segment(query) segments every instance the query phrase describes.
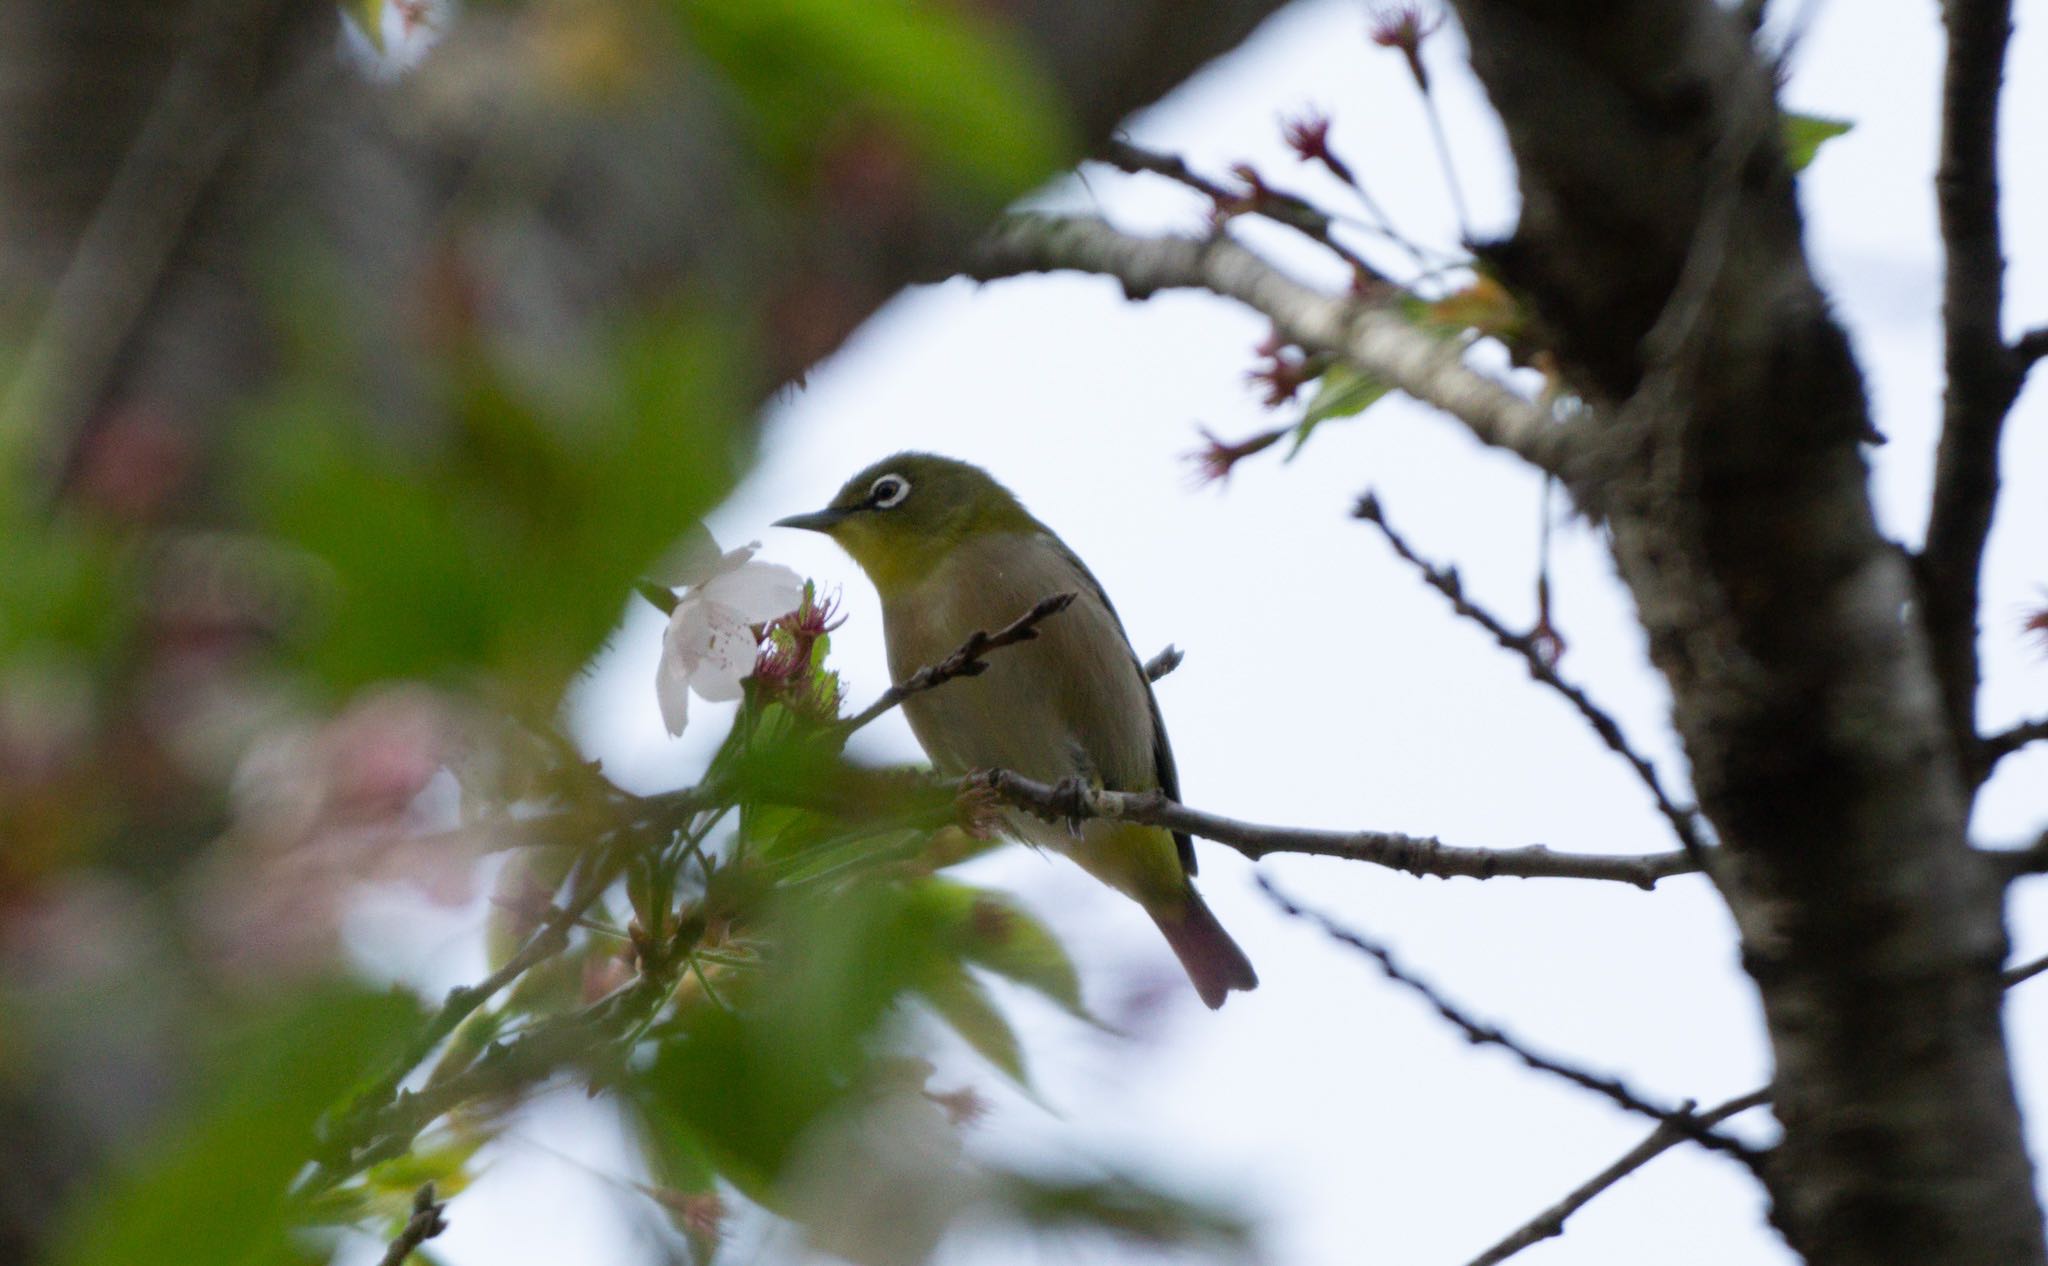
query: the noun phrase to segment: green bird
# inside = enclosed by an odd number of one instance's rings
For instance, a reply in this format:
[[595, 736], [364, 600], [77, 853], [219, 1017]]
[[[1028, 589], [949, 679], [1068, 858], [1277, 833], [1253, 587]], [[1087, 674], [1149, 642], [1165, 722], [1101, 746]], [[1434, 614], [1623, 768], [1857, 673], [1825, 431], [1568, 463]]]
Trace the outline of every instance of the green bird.
[[[914, 695], [902, 705], [914, 733], [937, 769], [953, 774], [998, 767], [1047, 783], [1075, 779], [1107, 789], [1138, 792], [1157, 788], [1179, 799], [1176, 767], [1151, 683], [1100, 583], [1068, 547], [989, 474], [976, 466], [932, 454], [902, 453], [877, 462], [848, 481], [824, 510], [780, 519], [776, 525], [828, 534], [861, 566], [881, 596], [890, 673], [897, 683], [947, 656], [977, 630], [998, 630], [1053, 593], [1073, 592], [1076, 600], [1037, 628], [1038, 637], [990, 655], [986, 672]], [[1013, 812], [1006, 819], [1011, 835], [1069, 856], [1090, 874], [1137, 901], [1162, 931], [1206, 1005], [1219, 1008], [1229, 991], [1255, 988], [1256, 972], [1192, 885], [1197, 862], [1187, 834], [1106, 818], [1062, 826]]]

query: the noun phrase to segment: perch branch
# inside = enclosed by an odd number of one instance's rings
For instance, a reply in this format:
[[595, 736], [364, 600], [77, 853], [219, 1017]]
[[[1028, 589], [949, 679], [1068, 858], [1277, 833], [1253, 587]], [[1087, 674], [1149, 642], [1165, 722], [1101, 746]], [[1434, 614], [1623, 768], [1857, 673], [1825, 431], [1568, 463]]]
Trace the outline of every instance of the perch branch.
[[1661, 880], [1697, 869], [1682, 851], [1643, 855], [1606, 855], [1559, 852], [1540, 845], [1501, 849], [1446, 846], [1436, 839], [1390, 832], [1321, 830], [1257, 825], [1188, 808], [1156, 790], [1135, 793], [1039, 782], [1003, 769], [970, 775], [967, 783], [985, 785], [1010, 804], [1053, 821], [1073, 817], [1119, 819], [1181, 831], [1231, 847], [1253, 861], [1274, 854], [1299, 854], [1365, 862], [1421, 876], [1484, 878], [1571, 878], [1615, 881], [1650, 890]]

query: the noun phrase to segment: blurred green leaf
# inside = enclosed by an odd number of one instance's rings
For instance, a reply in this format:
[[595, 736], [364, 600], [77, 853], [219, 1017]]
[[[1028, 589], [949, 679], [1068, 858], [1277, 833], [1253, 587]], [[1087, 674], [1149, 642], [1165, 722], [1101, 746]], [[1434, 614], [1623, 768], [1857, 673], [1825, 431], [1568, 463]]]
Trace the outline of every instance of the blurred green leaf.
[[1083, 1004], [1079, 977], [1063, 945], [1045, 925], [1008, 896], [949, 880], [931, 879], [917, 884], [912, 899], [936, 925], [937, 939], [967, 961], [1041, 993], [1078, 1017], [1092, 1020]]
[[967, 969], [955, 962], [934, 963], [928, 975], [917, 985], [917, 992], [948, 1025], [1001, 1071], [1028, 1090], [1030, 1086], [1020, 1043], [1013, 1029], [979, 981]]
[[1822, 143], [1848, 133], [1854, 125], [1851, 121], [1793, 112], [1783, 112], [1780, 116], [1782, 141], [1788, 168], [1796, 174], [1812, 163]]
[[1325, 421], [1357, 415], [1387, 394], [1391, 388], [1374, 376], [1343, 363], [1333, 365], [1318, 378], [1316, 388], [1301, 419], [1292, 429], [1292, 443], [1285, 460], [1293, 460], [1315, 429]]
[[925, 0], [675, 0], [690, 36], [731, 78], [751, 107], [764, 141], [787, 160], [811, 171], [831, 160], [830, 146], [846, 147], [839, 161], [886, 169], [890, 156], [847, 126], [869, 120], [891, 129], [919, 158], [981, 198], [1001, 202], [1022, 193], [1066, 163], [1077, 151], [1056, 89], [1020, 48], [962, 7]]
[[1002, 1176], [998, 1188], [1001, 1205], [1009, 1215], [1034, 1230], [1102, 1233], [1148, 1248], [1203, 1247], [1242, 1253], [1249, 1247], [1249, 1230], [1243, 1218], [1199, 1202], [1181, 1198], [1120, 1176], [1097, 1178], [1058, 1178], [1012, 1173]]
[[304, 649], [309, 667], [339, 691], [385, 678], [462, 676], [479, 669], [494, 673], [513, 701], [545, 712], [610, 631], [633, 583], [673, 536], [730, 489], [741, 445], [747, 353], [724, 328], [709, 320], [646, 320], [611, 340], [596, 379], [548, 400], [483, 351], [454, 356], [443, 366], [445, 415], [453, 430], [434, 442], [394, 444], [362, 416], [332, 348], [308, 354], [292, 386], [253, 422], [248, 466], [258, 516], [271, 531], [323, 562], [334, 580], [332, 610]]
[[329, 986], [306, 992], [238, 1029], [202, 1087], [195, 1110], [129, 1159], [115, 1178], [86, 1194], [65, 1213], [49, 1266], [211, 1266], [295, 1262], [303, 1257], [287, 1242], [286, 1188], [313, 1148], [315, 1120], [327, 1108], [399, 1048], [420, 1014], [411, 999]]
[[823, 898], [786, 898], [766, 939], [782, 948], [736, 1013], [707, 1008], [695, 1013], [681, 1039], [663, 1046], [642, 1084], [652, 1120], [661, 1128], [685, 1131], [722, 1174], [757, 1201], [772, 1202], [774, 1188], [805, 1132], [861, 1086], [868, 1063], [867, 1041], [903, 991], [926, 974], [933, 947], [916, 933], [900, 889], [880, 885], [837, 891]]

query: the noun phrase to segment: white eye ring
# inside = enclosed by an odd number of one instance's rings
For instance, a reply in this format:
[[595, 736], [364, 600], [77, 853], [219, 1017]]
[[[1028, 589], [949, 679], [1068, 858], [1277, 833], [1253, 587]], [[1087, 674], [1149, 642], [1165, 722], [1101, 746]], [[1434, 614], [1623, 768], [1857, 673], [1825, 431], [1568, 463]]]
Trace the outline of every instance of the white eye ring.
[[874, 508], [883, 509], [891, 508], [901, 503], [910, 492], [910, 483], [898, 474], [887, 474], [877, 479], [870, 489], [870, 503]]

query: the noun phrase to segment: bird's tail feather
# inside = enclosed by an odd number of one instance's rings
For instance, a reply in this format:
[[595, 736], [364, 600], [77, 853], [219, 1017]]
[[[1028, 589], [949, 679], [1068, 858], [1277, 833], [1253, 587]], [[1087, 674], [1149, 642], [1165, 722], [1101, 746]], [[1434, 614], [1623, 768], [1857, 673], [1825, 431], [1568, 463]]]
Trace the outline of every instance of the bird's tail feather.
[[1150, 912], [1205, 1004], [1212, 1009], [1220, 1008], [1230, 990], [1252, 990], [1259, 982], [1248, 959], [1190, 883], [1185, 900], [1170, 908]]

